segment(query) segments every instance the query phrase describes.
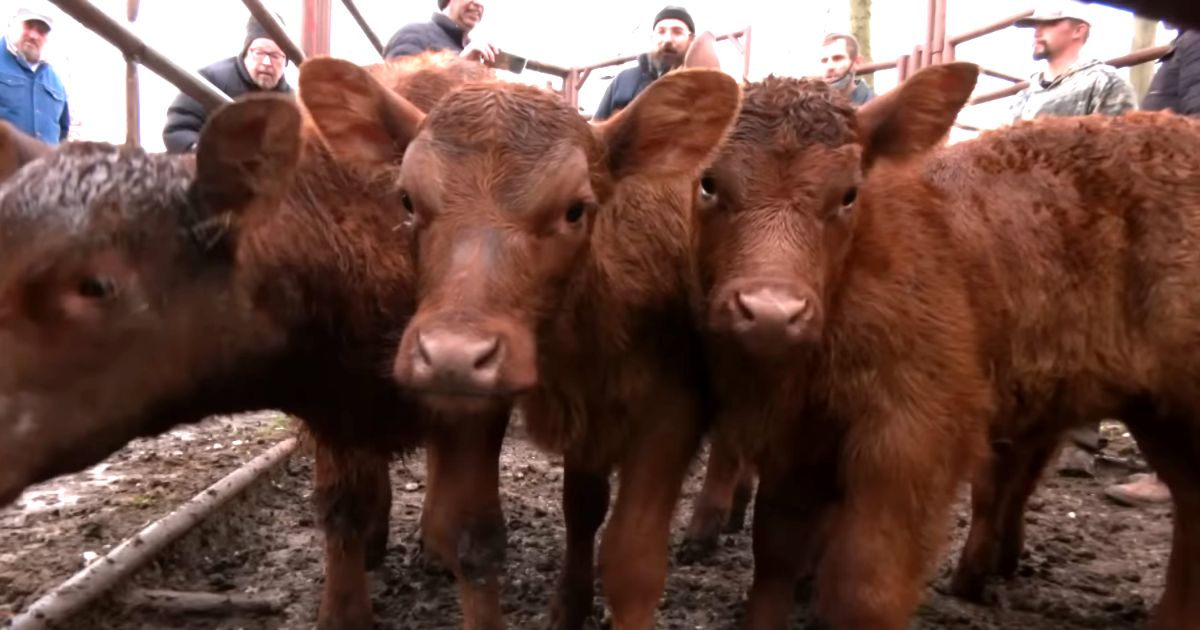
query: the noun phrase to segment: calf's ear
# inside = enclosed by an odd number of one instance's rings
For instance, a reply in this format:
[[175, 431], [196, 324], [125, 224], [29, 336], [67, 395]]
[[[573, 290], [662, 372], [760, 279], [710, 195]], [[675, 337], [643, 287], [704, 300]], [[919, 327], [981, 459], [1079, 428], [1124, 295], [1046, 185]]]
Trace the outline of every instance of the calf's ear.
[[385, 87], [365, 69], [347, 61], [325, 57], [309, 59], [300, 68], [299, 97], [332, 152], [340, 159], [365, 164], [398, 164], [407, 145], [415, 138], [425, 114], [410, 102]]
[[658, 175], [683, 175], [697, 172], [708, 163], [735, 120], [740, 106], [740, 88], [734, 79], [719, 71], [702, 69], [688, 69], [669, 73], [653, 83], [628, 106], [612, 118], [592, 128], [606, 148], [610, 170], [617, 179], [635, 174]]
[[973, 64], [959, 62], [932, 66], [922, 69], [895, 89], [873, 100], [860, 108], [857, 113], [858, 124], [862, 137], [864, 165], [868, 166], [881, 158], [905, 158], [921, 154], [938, 145], [949, 133], [958, 113], [966, 103], [977, 82], [979, 67]]
[[194, 186], [204, 210], [212, 216], [243, 213], [254, 207], [278, 205], [291, 186], [301, 153], [301, 113], [293, 100], [282, 95], [266, 94], [248, 96], [220, 108], [206, 123], [200, 135], [196, 159], [197, 177]]

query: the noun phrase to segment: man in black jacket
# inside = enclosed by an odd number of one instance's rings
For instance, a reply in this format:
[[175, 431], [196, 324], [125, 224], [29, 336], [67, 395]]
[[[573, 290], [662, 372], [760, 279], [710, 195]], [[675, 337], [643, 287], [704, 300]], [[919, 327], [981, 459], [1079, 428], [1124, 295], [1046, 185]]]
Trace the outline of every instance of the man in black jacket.
[[[247, 25], [246, 37], [240, 54], [217, 62], [200, 70], [199, 74], [227, 95], [235, 99], [249, 92], [271, 91], [290, 94], [294, 91], [283, 76], [287, 61], [285, 54], [255, 19], [251, 17]], [[199, 102], [181, 92], [168, 109], [167, 120], [163, 132], [164, 145], [169, 153], [187, 153], [195, 151], [200, 132], [209, 113]]]
[[469, 59], [489, 63], [494, 62], [498, 50], [487, 42], [470, 39], [470, 33], [482, 19], [485, 5], [481, 0], [438, 0], [439, 13], [434, 13], [430, 21], [410, 24], [403, 27], [392, 36], [385, 48], [385, 58], [389, 59], [432, 51], [449, 50]]
[[1172, 44], [1155, 75], [1141, 109], [1153, 111], [1169, 110], [1182, 115], [1200, 116], [1200, 30], [1181, 30], [1180, 34]]
[[667, 72], [681, 65], [694, 37], [695, 29], [693, 19], [685, 8], [674, 6], [667, 6], [656, 15], [653, 25], [653, 32], [654, 52], [639, 55], [637, 67], [624, 70], [609, 84], [593, 117], [596, 122], [605, 120], [627, 105], [655, 80]]
[[[1200, 116], [1200, 30], [1182, 30], [1163, 57], [1142, 105], [1142, 110], [1153, 111], [1168, 110], [1182, 115]], [[1135, 507], [1171, 502], [1171, 492], [1155, 473], [1141, 473], [1132, 476], [1123, 483], [1109, 486], [1105, 490], [1105, 495], [1119, 504]]]

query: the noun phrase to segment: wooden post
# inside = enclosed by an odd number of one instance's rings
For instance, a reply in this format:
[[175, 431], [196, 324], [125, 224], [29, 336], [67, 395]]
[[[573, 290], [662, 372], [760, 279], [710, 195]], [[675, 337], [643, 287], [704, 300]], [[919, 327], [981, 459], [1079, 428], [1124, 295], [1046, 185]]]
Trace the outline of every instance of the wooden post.
[[329, 55], [331, 48], [331, 13], [332, 9], [331, 0], [304, 0], [304, 7], [301, 45], [307, 56]]
[[[130, 147], [140, 147], [140, 91], [137, 62], [126, 56], [126, 123], [127, 131], [125, 144]], [[131, 25], [136, 22], [139, 8], [140, 0], [127, 0], [127, 19]]]

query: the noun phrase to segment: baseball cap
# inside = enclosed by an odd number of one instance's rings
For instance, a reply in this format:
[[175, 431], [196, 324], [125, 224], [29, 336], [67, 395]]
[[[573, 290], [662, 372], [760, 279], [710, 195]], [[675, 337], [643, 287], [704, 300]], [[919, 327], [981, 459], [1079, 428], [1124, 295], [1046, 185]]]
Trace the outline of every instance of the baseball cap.
[[1034, 27], [1042, 23], [1056, 21], [1064, 19], [1072, 19], [1091, 24], [1092, 20], [1090, 8], [1082, 3], [1064, 0], [1057, 2], [1047, 2], [1036, 8], [1033, 15], [1018, 20], [1013, 24], [1020, 28]]
[[53, 28], [53, 19], [48, 13], [30, 8], [26, 7], [19, 7], [14, 16], [14, 20], [23, 22], [33, 20], [37, 20], [46, 24], [48, 28]]

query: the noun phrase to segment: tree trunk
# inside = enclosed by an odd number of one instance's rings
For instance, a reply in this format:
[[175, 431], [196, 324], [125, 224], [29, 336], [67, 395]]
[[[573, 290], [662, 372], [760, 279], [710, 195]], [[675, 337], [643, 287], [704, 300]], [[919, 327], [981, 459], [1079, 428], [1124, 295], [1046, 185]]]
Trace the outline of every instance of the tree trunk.
[[[860, 47], [860, 56], [868, 62], [872, 61], [870, 40], [871, 22], [871, 0], [850, 0], [850, 22], [851, 34], [858, 40]], [[873, 88], [873, 75], [862, 78]]]
[[[1153, 20], [1139, 17], [1135, 19], [1135, 28], [1130, 51], [1135, 51], [1154, 45], [1158, 22]], [[1130, 75], [1131, 83], [1139, 103], [1144, 99], [1148, 90], [1156, 67], [1155, 63], [1146, 63], [1130, 68]]]

